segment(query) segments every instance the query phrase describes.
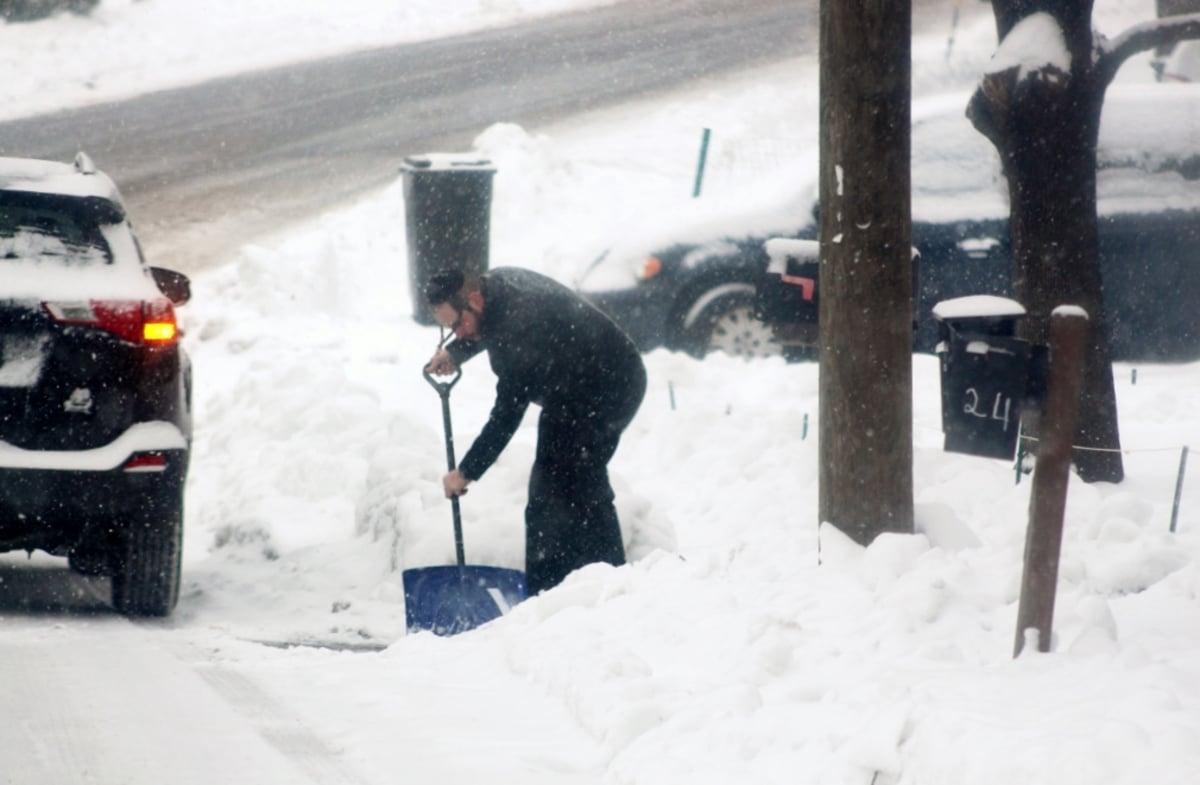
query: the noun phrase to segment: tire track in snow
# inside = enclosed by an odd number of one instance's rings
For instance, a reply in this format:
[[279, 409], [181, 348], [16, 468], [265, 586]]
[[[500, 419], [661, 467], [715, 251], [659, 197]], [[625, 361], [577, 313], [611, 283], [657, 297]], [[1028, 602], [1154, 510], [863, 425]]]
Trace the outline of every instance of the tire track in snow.
[[343, 760], [340, 751], [291, 714], [285, 706], [269, 692], [246, 675], [223, 666], [207, 665], [197, 667], [197, 673], [236, 711], [251, 722], [263, 738], [307, 775], [315, 783], [322, 785], [373, 785], [372, 781], [362, 777]]

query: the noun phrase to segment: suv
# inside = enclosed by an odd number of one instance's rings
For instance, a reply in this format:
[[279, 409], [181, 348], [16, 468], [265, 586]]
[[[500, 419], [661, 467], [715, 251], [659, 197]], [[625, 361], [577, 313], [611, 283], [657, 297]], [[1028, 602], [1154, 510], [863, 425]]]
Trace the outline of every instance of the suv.
[[40, 549], [67, 558], [70, 568], [83, 574], [111, 576], [113, 606], [125, 614], [162, 617], [173, 610], [179, 591], [184, 487], [191, 437], [191, 377], [189, 360], [180, 345], [174, 307], [188, 301], [191, 286], [183, 274], [146, 266], [116, 186], [81, 152], [73, 164], [0, 157], [0, 551]]

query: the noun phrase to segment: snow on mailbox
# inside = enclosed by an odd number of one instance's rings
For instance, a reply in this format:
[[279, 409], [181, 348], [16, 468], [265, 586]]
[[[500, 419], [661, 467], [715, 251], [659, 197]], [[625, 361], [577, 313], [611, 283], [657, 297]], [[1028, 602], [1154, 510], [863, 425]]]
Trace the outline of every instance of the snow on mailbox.
[[1012, 459], [1020, 429], [1020, 415], [1026, 393], [1029, 374], [1030, 348], [1028, 342], [1015, 337], [1017, 321], [1027, 312], [1021, 304], [1008, 298], [986, 295], [978, 295], [942, 301], [934, 305], [933, 314], [939, 325], [940, 338], [936, 351], [940, 359], [944, 450], [1000, 459]]

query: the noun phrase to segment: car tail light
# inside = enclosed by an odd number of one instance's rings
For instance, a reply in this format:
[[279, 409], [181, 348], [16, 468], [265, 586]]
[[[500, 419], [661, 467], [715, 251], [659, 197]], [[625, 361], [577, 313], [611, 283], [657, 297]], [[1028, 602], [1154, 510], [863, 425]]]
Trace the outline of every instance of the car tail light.
[[177, 339], [178, 334], [173, 305], [165, 298], [159, 298], [151, 301], [99, 300], [72, 302], [44, 302], [45, 310], [59, 323], [88, 326], [107, 331], [126, 341], [156, 345], [171, 343]]
[[162, 298], [143, 303], [143, 312], [142, 339], [148, 343], [168, 343], [174, 341], [177, 336], [177, 328], [173, 305], [168, 299]]
[[167, 463], [167, 457], [162, 452], [139, 452], [134, 454], [124, 463], [123, 470], [128, 473], [145, 473], [166, 471]]

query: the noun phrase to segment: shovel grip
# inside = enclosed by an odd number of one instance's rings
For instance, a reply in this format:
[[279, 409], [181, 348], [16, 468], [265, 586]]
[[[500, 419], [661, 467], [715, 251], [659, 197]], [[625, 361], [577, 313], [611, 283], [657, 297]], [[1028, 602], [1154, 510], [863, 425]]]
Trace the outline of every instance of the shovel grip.
[[451, 390], [454, 386], [462, 378], [462, 372], [461, 368], [457, 368], [453, 376], [447, 381], [440, 381], [429, 372], [427, 366], [422, 369], [422, 374], [425, 379], [439, 394], [443, 399], [447, 399]]

